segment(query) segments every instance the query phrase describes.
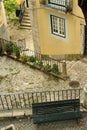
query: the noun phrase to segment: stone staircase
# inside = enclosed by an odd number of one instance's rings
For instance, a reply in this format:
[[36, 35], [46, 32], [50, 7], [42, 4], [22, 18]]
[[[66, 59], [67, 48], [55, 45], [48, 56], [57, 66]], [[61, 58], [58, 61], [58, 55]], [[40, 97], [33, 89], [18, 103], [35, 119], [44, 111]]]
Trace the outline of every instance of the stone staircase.
[[20, 25], [21, 30], [22, 29], [26, 29], [31, 30], [31, 26], [30, 13], [28, 8], [25, 8], [25, 9], [22, 21]]

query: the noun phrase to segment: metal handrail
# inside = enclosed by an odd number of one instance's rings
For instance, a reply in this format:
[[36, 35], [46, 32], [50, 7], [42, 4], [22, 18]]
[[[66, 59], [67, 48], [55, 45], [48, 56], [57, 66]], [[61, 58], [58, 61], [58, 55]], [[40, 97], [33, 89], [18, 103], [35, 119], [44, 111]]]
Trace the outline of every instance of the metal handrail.
[[9, 93], [5, 94], [7, 93], [0, 93], [0, 110], [8, 110], [19, 109], [30, 108], [32, 107], [32, 103], [36, 103], [49, 102], [54, 101], [67, 100], [74, 99], [78, 99], [82, 100], [81, 97], [82, 99], [81, 95], [82, 93], [82, 89], [78, 88], [80, 89], [71, 89], [61, 90], [49, 91], [33, 92], [23, 92]]
[[24, 13], [25, 9], [25, 0], [20, 6], [20, 10], [19, 19], [19, 23], [21, 23]]

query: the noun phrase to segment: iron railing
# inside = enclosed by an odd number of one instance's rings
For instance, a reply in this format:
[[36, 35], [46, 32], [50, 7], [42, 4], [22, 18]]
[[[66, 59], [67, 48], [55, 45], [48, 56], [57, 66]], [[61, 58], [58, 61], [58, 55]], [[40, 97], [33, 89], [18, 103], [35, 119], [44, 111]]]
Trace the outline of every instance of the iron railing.
[[24, 14], [25, 8], [25, 1], [23, 1], [23, 2], [20, 6], [20, 10], [19, 19], [20, 24], [21, 22]]
[[25, 49], [23, 49], [23, 53], [24, 51], [26, 55], [30, 56], [34, 56], [36, 59], [36, 63], [39, 63], [37, 62], [42, 61], [43, 62], [43, 66], [50, 66], [52, 68], [54, 64], [59, 67], [58, 68], [59, 73], [63, 73], [63, 64], [66, 64], [66, 62], [64, 61], [57, 60], [48, 56], [49, 55], [42, 55], [41, 53], [34, 51], [30, 50], [32, 49], [27, 48]]
[[[21, 47], [21, 55], [24, 53], [27, 55], [25, 56], [31, 57], [31, 56], [35, 57], [36, 61], [35, 63], [37, 64], [41, 62], [42, 62], [43, 66], [41, 67], [45, 68], [45, 71], [48, 71], [49, 67], [51, 70], [55, 64], [56, 67], [58, 67], [58, 73], [57, 73], [53, 75], [57, 77], [58, 76], [59, 78], [59, 75], [63, 75], [62, 77], [60, 76], [60, 78], [65, 79], [67, 78], [67, 75], [64, 74], [64, 70], [63, 69], [65, 65], [65, 71], [66, 69], [66, 62], [64, 61], [57, 60], [52, 58], [47, 55], [42, 55], [41, 53], [34, 51], [33, 51], [28, 48], [27, 49], [25, 45], [24, 47], [24, 43], [25, 41], [23, 38], [23, 47], [22, 44], [22, 40], [21, 42], [21, 46], [20, 46], [19, 42], [13, 42], [13, 44], [15, 44], [20, 47]], [[4, 49], [5, 44], [8, 44], [10, 42], [8, 41], [4, 39], [1, 39], [0, 37], [0, 41], [2, 44], [3, 51], [5, 52], [5, 47]], [[11, 42], [13, 41], [9, 41]], [[41, 70], [43, 70], [42, 68]]]
[[52, 101], [67, 100], [72, 99], [76, 99], [80, 98], [78, 99], [82, 100], [82, 95], [81, 97], [82, 91], [82, 89], [69, 89], [65, 90], [59, 90], [51, 91], [35, 92], [26, 92], [12, 93], [4, 94], [0, 94], [0, 110], [11, 110], [18, 109], [31, 108], [33, 102], [34, 103], [50, 102]]

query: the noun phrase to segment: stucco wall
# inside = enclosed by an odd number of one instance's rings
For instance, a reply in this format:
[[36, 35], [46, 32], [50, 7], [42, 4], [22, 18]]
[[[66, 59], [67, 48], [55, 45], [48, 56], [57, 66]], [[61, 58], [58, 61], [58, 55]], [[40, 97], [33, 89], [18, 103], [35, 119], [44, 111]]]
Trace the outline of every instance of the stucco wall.
[[[39, 32], [38, 33], [39, 43], [42, 55], [43, 54], [55, 55], [64, 54], [80, 54], [80, 49], [81, 51], [80, 44], [80, 23], [83, 23], [85, 26], [84, 18], [82, 13], [80, 9], [77, 4], [77, 0], [75, 1], [73, 1], [73, 11], [71, 13], [67, 13], [67, 14], [61, 11], [59, 11], [55, 9], [48, 8], [43, 6], [40, 6], [39, 1], [40, 0], [36, 0], [36, 7], [35, 11], [36, 15], [34, 16], [34, 20], [38, 19], [37, 20], [37, 26], [36, 28], [34, 24], [35, 29]], [[64, 18], [66, 22], [66, 38], [62, 38], [62, 37], [51, 34], [51, 27], [50, 18], [50, 14], [60, 17]], [[36, 45], [37, 47], [37, 43], [36, 41]], [[35, 38], [36, 40], [36, 35]]]

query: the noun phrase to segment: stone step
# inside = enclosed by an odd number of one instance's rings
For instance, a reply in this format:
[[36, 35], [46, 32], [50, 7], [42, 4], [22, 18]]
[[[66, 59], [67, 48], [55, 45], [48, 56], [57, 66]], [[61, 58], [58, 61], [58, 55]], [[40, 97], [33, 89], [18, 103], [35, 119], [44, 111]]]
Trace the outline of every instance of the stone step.
[[21, 26], [18, 28], [23, 29], [31, 30], [31, 27], [27, 26]]
[[30, 12], [30, 8], [25, 8], [25, 12]]
[[24, 23], [22, 22], [20, 26], [24, 26], [31, 27], [31, 24], [29, 23]]
[[22, 23], [26, 23], [31, 24], [31, 21], [26, 19], [24, 19], [23, 18]]
[[25, 9], [24, 15], [22, 21], [20, 25], [20, 28], [24, 29], [28, 29], [31, 30], [31, 25], [30, 16], [29, 9]]
[[26, 17], [30, 17], [30, 14], [26, 13], [24, 13], [25, 18]]
[[30, 17], [29, 16], [25, 16], [24, 14], [23, 19], [30, 20]]
[[29, 10], [25, 10], [24, 13], [25, 14], [30, 14], [30, 11]]

